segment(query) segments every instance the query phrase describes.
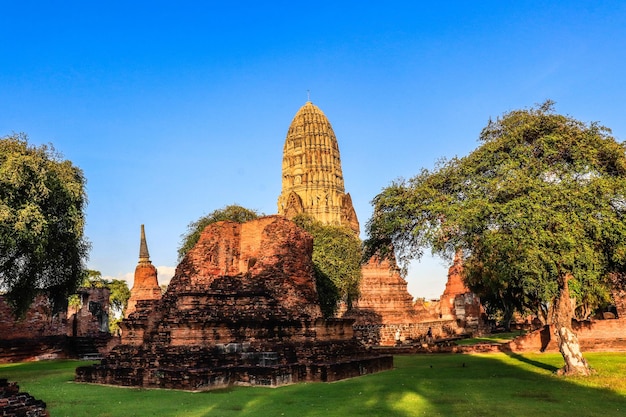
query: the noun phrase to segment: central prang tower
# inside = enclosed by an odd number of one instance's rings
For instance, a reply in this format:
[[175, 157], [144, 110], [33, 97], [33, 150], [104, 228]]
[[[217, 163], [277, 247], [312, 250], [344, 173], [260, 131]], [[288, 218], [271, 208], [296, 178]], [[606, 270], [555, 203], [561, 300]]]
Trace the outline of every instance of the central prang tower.
[[349, 193], [345, 193], [338, 143], [330, 122], [319, 108], [308, 101], [297, 112], [290, 125], [284, 145], [282, 169], [282, 191], [278, 199], [278, 214], [291, 218], [300, 213], [307, 213], [324, 224], [347, 226], [359, 235], [359, 224]]

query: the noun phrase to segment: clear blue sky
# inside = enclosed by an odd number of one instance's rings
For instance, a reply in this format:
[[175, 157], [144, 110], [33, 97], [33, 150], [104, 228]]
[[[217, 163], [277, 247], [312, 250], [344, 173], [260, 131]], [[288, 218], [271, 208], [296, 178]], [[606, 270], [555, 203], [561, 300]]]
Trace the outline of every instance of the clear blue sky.
[[[525, 1], [437, 2], [403, 1], [372, 2], [313, 1], [238, 2], [188, 1], [0, 1], [0, 136], [25, 131], [33, 144], [50, 143], [85, 171], [89, 200], [86, 233], [92, 244], [89, 266], [111, 277], [132, 276], [138, 257], [140, 224], [145, 224], [151, 258], [164, 278], [176, 264], [176, 250], [189, 222], [233, 202], [272, 215], [280, 190], [282, 147], [290, 122], [311, 91], [311, 100], [325, 112], [333, 126], [339, 142], [346, 187], [363, 226], [371, 214], [370, 200], [396, 177], [411, 177], [423, 167], [430, 168], [439, 157], [463, 156], [476, 147], [478, 134], [490, 117], [552, 99], [558, 112], [586, 121], [597, 121], [611, 128], [618, 141], [626, 140], [626, 3], [621, 1]], [[407, 280], [413, 296], [437, 297], [443, 292], [447, 267], [437, 260], [426, 259], [412, 268]]]

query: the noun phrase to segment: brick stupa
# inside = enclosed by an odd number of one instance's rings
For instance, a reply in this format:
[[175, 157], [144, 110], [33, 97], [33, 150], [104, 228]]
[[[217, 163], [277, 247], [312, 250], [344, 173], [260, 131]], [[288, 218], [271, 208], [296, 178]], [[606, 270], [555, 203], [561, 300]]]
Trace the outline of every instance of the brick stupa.
[[134, 282], [125, 314], [127, 316], [135, 311], [137, 302], [140, 301], [148, 301], [159, 300], [163, 294], [158, 283], [157, 270], [151, 263], [146, 239], [144, 226], [142, 223], [141, 228], [140, 245], [139, 260], [134, 273]]
[[198, 242], [187, 254], [178, 266], [166, 293], [161, 300], [148, 302], [138, 300], [135, 311], [119, 324], [122, 329], [122, 344], [114, 349], [99, 365], [77, 368], [76, 381], [132, 386], [203, 390], [237, 384], [274, 386], [303, 381], [331, 381], [389, 369], [393, 366], [392, 357], [373, 354], [353, 339], [352, 320], [341, 319], [323, 320], [320, 310], [313, 276], [312, 251], [312, 237], [283, 216], [268, 216], [245, 223], [220, 222], [210, 225], [202, 232]]

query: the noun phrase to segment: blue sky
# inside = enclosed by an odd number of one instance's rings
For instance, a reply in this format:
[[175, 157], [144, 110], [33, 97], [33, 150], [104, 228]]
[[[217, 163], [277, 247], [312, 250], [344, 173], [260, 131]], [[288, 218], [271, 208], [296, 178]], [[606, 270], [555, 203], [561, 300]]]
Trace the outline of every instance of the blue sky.
[[[23, 131], [33, 144], [50, 143], [85, 172], [89, 199], [86, 233], [92, 244], [89, 266], [111, 277], [131, 277], [138, 259], [140, 224], [145, 224], [151, 258], [163, 278], [169, 278], [176, 264], [176, 250], [189, 222], [232, 202], [273, 215], [280, 190], [282, 149], [289, 123], [311, 93], [311, 100], [327, 114], [339, 141], [345, 184], [363, 226], [371, 214], [370, 200], [395, 178], [414, 176], [422, 167], [431, 168], [438, 158], [466, 155], [477, 146], [477, 137], [490, 117], [552, 99], [557, 111], [585, 121], [597, 121], [609, 127], [618, 140], [626, 141], [626, 3], [619, 1], [519, 1], [513, 2], [329, 1], [301, 2], [86, 1], [0, 1], [0, 136]], [[412, 295], [437, 298], [444, 289], [447, 267], [439, 260], [426, 258], [413, 266], [407, 278]]]

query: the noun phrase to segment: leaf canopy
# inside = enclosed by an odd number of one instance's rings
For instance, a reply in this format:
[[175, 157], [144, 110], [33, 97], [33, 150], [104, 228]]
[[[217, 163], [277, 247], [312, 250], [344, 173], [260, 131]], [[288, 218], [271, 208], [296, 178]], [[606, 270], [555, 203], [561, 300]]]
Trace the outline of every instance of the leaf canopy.
[[337, 308], [338, 301], [344, 300], [350, 309], [352, 302], [359, 296], [359, 284], [361, 276], [361, 263], [362, 253], [361, 242], [351, 229], [344, 226], [326, 225], [305, 214], [299, 214], [292, 219], [295, 223], [313, 236], [313, 252], [312, 259], [316, 275], [316, 281], [318, 293], [323, 314], [328, 317], [333, 316]]
[[18, 315], [24, 312], [38, 293], [45, 292], [51, 299], [56, 310], [63, 308], [69, 295], [73, 293], [83, 278], [89, 245], [84, 235], [85, 216], [84, 212], [87, 201], [83, 172], [69, 161], [62, 159], [52, 146], [29, 146], [27, 135], [20, 134], [0, 138], [0, 289], [6, 292], [6, 296]]
[[192, 249], [199, 240], [201, 232], [210, 224], [220, 221], [228, 220], [240, 223], [244, 223], [251, 220], [257, 219], [260, 215], [257, 211], [245, 208], [239, 205], [233, 204], [220, 209], [215, 210], [209, 214], [198, 219], [188, 225], [186, 233], [182, 235], [182, 239], [181, 244], [178, 250], [178, 259], [180, 260], [185, 256], [188, 251]]
[[579, 298], [601, 299], [607, 276], [610, 272], [623, 271], [626, 265], [626, 160], [625, 147], [611, 136], [609, 130], [594, 123], [586, 124], [566, 116], [555, 114], [551, 101], [539, 107], [513, 111], [488, 124], [480, 134], [480, 146], [466, 157], [442, 161], [433, 171], [423, 170], [409, 181], [396, 181], [374, 198], [374, 213], [367, 226], [370, 238], [366, 242], [369, 252], [393, 244], [402, 266], [428, 248], [449, 259], [460, 249], [465, 257], [466, 282], [471, 289], [486, 297], [504, 298], [519, 310], [552, 301], [558, 291], [557, 280], [559, 276], [572, 275]]

